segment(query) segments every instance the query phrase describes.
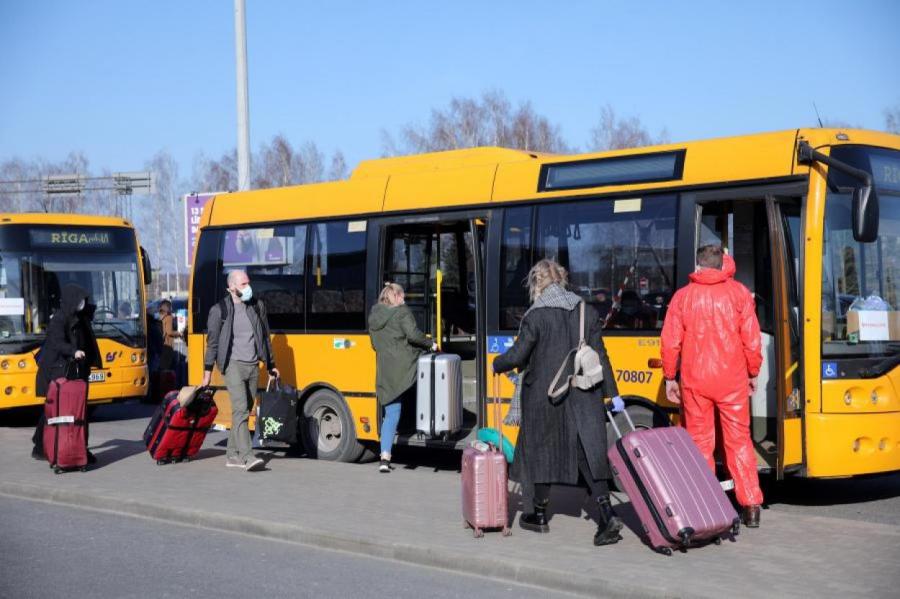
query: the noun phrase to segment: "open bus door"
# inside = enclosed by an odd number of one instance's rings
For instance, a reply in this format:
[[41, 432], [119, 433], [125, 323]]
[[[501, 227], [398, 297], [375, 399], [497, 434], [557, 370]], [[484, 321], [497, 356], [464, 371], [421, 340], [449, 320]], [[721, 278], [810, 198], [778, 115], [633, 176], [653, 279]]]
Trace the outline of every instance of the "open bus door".
[[[759, 469], [775, 473], [778, 478], [803, 464], [802, 381], [798, 272], [800, 263], [800, 207], [803, 188], [788, 185], [714, 190], [682, 195], [682, 218], [693, 225], [683, 230], [681, 244], [694, 249], [709, 243], [720, 243], [736, 261], [735, 279], [753, 292], [761, 333], [762, 364], [757, 381], [757, 390], [750, 397], [751, 429]], [[694, 267], [694, 251], [682, 253], [679, 267], [683, 282]]]
[[799, 230], [799, 205], [795, 199], [767, 195], [766, 200], [766, 209], [771, 250], [773, 303], [774, 314], [777, 438], [776, 479], [783, 479], [785, 470], [801, 466], [803, 462], [802, 379], [798, 282], [796, 274], [799, 270], [798, 249], [791, 241], [796, 238]]

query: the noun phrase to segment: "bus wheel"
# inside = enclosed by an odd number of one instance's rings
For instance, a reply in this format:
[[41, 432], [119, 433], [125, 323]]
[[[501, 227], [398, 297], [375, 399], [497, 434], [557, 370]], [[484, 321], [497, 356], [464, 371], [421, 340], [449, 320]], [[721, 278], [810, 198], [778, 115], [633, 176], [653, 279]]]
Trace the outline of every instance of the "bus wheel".
[[363, 452], [364, 448], [357, 440], [349, 411], [343, 400], [334, 392], [329, 389], [320, 389], [311, 394], [303, 405], [303, 424], [301, 428], [301, 437], [304, 448], [309, 457], [330, 461], [355, 462]]

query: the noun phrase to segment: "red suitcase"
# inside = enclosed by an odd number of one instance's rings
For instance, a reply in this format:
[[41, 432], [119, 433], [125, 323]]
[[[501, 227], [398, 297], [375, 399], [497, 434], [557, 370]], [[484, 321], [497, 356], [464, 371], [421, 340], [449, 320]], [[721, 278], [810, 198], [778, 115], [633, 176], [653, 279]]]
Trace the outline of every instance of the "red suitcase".
[[206, 436], [214, 421], [218, 411], [213, 399], [214, 390], [210, 389], [201, 389], [189, 405], [182, 406], [178, 397], [178, 391], [169, 392], [157, 410], [144, 433], [144, 441], [151, 455], [159, 465], [177, 461], [188, 460], [198, 453]]
[[[504, 536], [511, 535], [508, 519], [508, 480], [506, 459], [501, 449], [494, 445], [490, 445], [483, 451], [471, 446], [464, 450], [462, 460], [462, 509], [465, 527], [473, 529], [475, 538], [483, 537], [483, 528], [501, 528]], [[495, 376], [494, 383], [494, 410], [495, 420], [500, 431], [499, 444], [502, 448], [502, 423], [500, 407], [499, 378]]]
[[55, 473], [77, 469], [85, 470], [88, 465], [86, 411], [88, 383], [81, 379], [58, 378], [50, 382], [44, 407], [45, 423], [43, 431], [43, 443], [44, 453]]
[[681, 427], [669, 427], [636, 431], [627, 412], [623, 412], [632, 430], [623, 437], [609, 412], [609, 420], [619, 438], [608, 450], [608, 458], [617, 484], [628, 496], [640, 521], [649, 544], [656, 550], [670, 556], [674, 547], [684, 550], [691, 546], [711, 541], [719, 544], [724, 536], [738, 534], [740, 526], [739, 517], [715, 476], [685, 429]]

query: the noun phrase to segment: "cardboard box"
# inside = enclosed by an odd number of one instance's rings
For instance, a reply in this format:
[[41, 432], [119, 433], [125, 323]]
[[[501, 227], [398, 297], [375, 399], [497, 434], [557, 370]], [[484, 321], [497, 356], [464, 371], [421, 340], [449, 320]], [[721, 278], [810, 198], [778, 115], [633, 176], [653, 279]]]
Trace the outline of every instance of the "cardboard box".
[[850, 341], [854, 339], [860, 342], [873, 341], [900, 341], [900, 311], [858, 311], [852, 310], [847, 312], [847, 336]]

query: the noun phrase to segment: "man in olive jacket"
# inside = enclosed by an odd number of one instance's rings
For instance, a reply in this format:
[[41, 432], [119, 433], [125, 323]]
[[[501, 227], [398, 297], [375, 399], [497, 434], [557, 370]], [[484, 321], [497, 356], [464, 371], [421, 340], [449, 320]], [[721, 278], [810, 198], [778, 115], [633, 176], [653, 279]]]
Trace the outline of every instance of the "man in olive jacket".
[[202, 386], [210, 385], [213, 366], [217, 365], [223, 374], [230, 398], [232, 410], [232, 425], [228, 436], [226, 458], [226, 467], [254, 470], [262, 468], [266, 463], [251, 452], [251, 439], [248, 426], [249, 412], [254, 402], [258, 386], [259, 362], [263, 361], [271, 376], [278, 377], [279, 373], [275, 366], [264, 302], [253, 298], [252, 289], [246, 271], [236, 270], [229, 273], [227, 281], [229, 294], [210, 309], [207, 326], [207, 345], [204, 357], [204, 374]]
[[423, 350], [436, 350], [436, 345], [418, 329], [413, 314], [405, 304], [403, 287], [396, 284], [387, 284], [381, 293], [378, 302], [374, 305], [369, 315], [369, 332], [376, 355], [376, 394], [379, 404], [384, 407], [385, 415], [381, 429], [381, 471], [389, 473], [392, 443], [400, 415], [402, 397], [415, 386], [418, 359]]

